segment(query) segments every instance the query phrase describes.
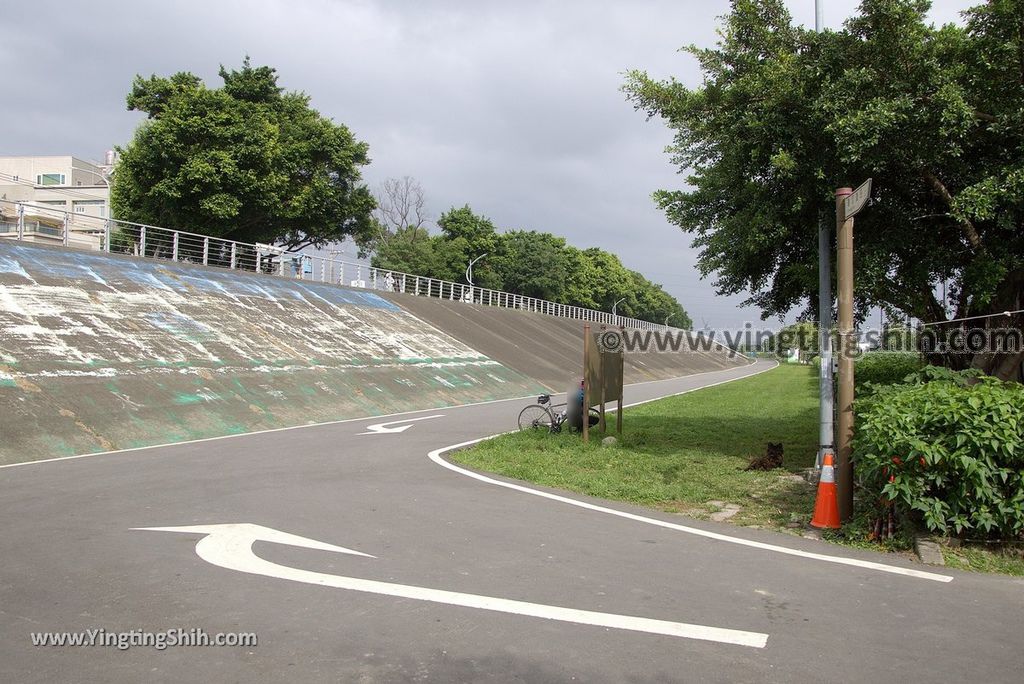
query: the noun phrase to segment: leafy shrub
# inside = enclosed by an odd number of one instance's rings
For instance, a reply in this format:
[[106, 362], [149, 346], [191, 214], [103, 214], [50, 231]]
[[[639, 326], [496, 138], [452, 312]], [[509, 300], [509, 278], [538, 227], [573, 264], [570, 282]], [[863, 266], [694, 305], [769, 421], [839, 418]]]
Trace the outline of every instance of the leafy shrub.
[[882, 502], [891, 502], [904, 512], [922, 521], [931, 531], [947, 534], [1013, 538], [1024, 534], [1024, 386], [983, 377], [968, 385], [968, 375], [948, 372], [929, 382], [880, 388], [857, 404], [857, 436], [854, 444], [858, 477], [868, 493]]
[[861, 386], [871, 383], [873, 385], [890, 385], [902, 382], [909, 376], [916, 373], [924, 367], [925, 363], [917, 353], [880, 352], [873, 352], [865, 354], [855, 362], [854, 376], [856, 385]]

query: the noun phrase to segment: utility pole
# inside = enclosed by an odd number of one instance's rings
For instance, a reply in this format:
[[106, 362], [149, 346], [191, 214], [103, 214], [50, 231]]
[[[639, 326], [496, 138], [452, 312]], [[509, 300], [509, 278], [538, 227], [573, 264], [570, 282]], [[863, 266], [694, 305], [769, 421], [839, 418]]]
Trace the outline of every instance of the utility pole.
[[[821, 361], [819, 377], [819, 445], [816, 463], [816, 468], [820, 469], [826, 453], [834, 453], [834, 429], [833, 356], [831, 338], [832, 327], [831, 254], [832, 233], [824, 212], [819, 215], [818, 245], [819, 259], [819, 356]], [[815, 29], [819, 34], [823, 29], [823, 0], [815, 0]]]

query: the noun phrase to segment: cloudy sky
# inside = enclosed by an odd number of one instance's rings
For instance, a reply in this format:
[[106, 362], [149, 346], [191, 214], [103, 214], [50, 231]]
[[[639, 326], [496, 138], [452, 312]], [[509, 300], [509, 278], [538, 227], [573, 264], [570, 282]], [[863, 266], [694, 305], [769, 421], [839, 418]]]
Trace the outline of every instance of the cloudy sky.
[[[316, 110], [346, 125], [370, 146], [372, 161], [363, 174], [372, 188], [386, 178], [410, 175], [423, 184], [432, 216], [466, 203], [500, 227], [549, 231], [580, 247], [597, 246], [618, 254], [627, 266], [662, 284], [685, 305], [697, 326], [734, 327], [759, 319], [759, 312], [737, 306], [742, 297], [718, 298], [710, 281], [700, 281], [689, 237], [668, 224], [649, 198], [655, 189], [677, 187], [683, 182], [663, 152], [672, 135], [660, 122], [636, 113], [620, 91], [624, 71], [638, 67], [657, 79], [672, 76], [692, 86], [701, 83], [694, 61], [677, 50], [686, 44], [713, 45], [718, 18], [728, 10], [727, 0], [512, 1], [470, 0], [281, 0], [141, 2], [6, 3], [0, 57], [5, 75], [6, 104], [0, 111], [0, 156], [68, 154], [99, 161], [106, 149], [127, 143], [144, 115], [126, 111], [124, 100], [134, 76], [191, 71], [216, 88], [218, 66], [238, 67], [247, 53], [255, 64], [277, 68], [280, 86], [308, 93]], [[837, 27], [856, 8], [857, 0], [824, 0], [826, 26]], [[972, 0], [935, 0], [931, 18], [937, 22], [955, 21]], [[787, 0], [796, 22], [814, 25], [814, 0]]]

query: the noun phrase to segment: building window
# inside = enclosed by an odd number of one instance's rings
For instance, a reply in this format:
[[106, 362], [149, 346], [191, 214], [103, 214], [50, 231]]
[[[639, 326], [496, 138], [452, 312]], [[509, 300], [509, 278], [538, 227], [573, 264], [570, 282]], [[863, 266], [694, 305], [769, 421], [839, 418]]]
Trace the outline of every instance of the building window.
[[103, 200], [74, 200], [72, 203], [74, 212], [80, 214], [87, 214], [93, 216], [106, 217], [106, 202]]
[[65, 174], [59, 173], [48, 173], [37, 175], [37, 185], [44, 186], [48, 186], [65, 185]]

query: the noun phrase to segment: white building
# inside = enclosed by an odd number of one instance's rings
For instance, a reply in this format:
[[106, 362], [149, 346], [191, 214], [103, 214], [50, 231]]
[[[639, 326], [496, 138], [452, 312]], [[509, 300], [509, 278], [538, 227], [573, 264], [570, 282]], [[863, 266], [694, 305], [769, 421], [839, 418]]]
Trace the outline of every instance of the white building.
[[[106, 220], [110, 215], [110, 196], [109, 177], [113, 161], [113, 153], [107, 153], [106, 164], [100, 165], [69, 156], [13, 157], [0, 157], [0, 237], [11, 237], [20, 230], [24, 240], [39, 242], [58, 243], [65, 242], [65, 228], [68, 235], [65, 243], [73, 246], [101, 249]], [[23, 215], [19, 229], [19, 204]]]

